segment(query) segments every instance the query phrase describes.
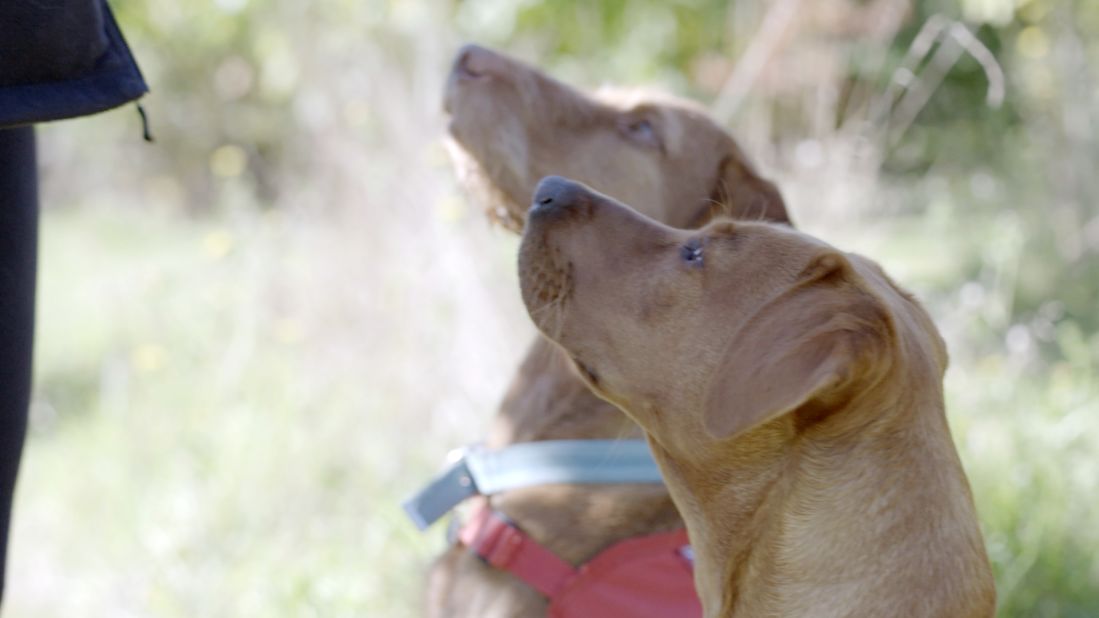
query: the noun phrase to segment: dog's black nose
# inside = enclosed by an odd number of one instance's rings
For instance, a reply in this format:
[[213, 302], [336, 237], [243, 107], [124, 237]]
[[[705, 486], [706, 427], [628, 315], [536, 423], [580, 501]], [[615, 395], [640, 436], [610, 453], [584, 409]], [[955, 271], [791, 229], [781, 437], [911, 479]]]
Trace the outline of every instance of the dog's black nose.
[[589, 201], [592, 194], [591, 190], [579, 183], [559, 176], [549, 176], [542, 179], [538, 184], [535, 190], [531, 206], [531, 214], [563, 209]]

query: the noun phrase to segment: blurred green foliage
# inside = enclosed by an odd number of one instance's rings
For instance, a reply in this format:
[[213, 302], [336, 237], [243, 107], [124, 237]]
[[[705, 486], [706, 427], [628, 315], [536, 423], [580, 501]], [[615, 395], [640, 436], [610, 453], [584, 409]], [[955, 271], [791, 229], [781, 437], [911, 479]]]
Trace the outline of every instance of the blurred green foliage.
[[[281, 184], [310, 173], [308, 135], [331, 114], [342, 114], [346, 124], [379, 141], [387, 139], [371, 111], [360, 67], [340, 54], [354, 55], [359, 36], [374, 40], [389, 62], [407, 66], [417, 44], [416, 19], [452, 19], [466, 37], [521, 51], [581, 82], [658, 83], [706, 100], [717, 95], [718, 80], [753, 41], [753, 29], [768, 12], [768, 2], [698, 0], [510, 2], [497, 0], [416, 5], [409, 3], [298, 3], [276, 0], [228, 0], [185, 4], [118, 1], [116, 5], [131, 37], [156, 51], [141, 54], [157, 95], [156, 122], [168, 117], [173, 124], [156, 127], [163, 147], [153, 155], [180, 185], [188, 205], [217, 205], [216, 176], [241, 167], [260, 204], [276, 203]], [[1097, 235], [1094, 170], [1099, 164], [1094, 138], [1096, 83], [1091, 61], [1099, 53], [1094, 38], [1099, 6], [1088, 1], [924, 0], [913, 2], [821, 2], [815, 8], [802, 7], [793, 34], [826, 46], [840, 64], [792, 92], [773, 89], [754, 95], [753, 102], [780, 110], [782, 122], [774, 128], [776, 142], [803, 137], [810, 94], [827, 89], [884, 92], [917, 32], [935, 14], [964, 20], [1006, 69], [1008, 97], [998, 109], [984, 104], [988, 78], [971, 56], [960, 57], [901, 140], [889, 146], [882, 168], [889, 178], [961, 181], [988, 169], [1012, 171], [994, 178], [996, 194], [962, 195], [968, 209], [990, 216], [1013, 211], [1028, 231], [1023, 252], [1033, 257], [1020, 265], [1015, 309], [1022, 320], [1034, 317], [1045, 302], [1057, 295], [1065, 314], [1091, 333], [1099, 326], [1099, 313], [1091, 306], [1098, 290], [1086, 284], [1099, 280], [1093, 261]], [[315, 69], [327, 63], [359, 73], [355, 87], [324, 86], [344, 108], [329, 109], [312, 98]], [[897, 28], [871, 23], [877, 5], [891, 5], [908, 12]], [[830, 23], [829, 12], [866, 19], [870, 23], [846, 28]], [[836, 106], [836, 128], [857, 112], [858, 101]], [[915, 193], [910, 209], [922, 209], [926, 203]], [[343, 23], [363, 24], [361, 29], [340, 28]], [[289, 110], [298, 122], [286, 123]], [[219, 153], [211, 168], [207, 157]], [[968, 264], [971, 276], [980, 264]]]
[[[1003, 616], [1099, 616], [1099, 531], [1091, 524], [1099, 482], [1099, 105], [1099, 4], [1089, 0], [663, 0], [447, 1], [117, 0], [112, 4], [154, 90], [147, 102], [158, 144], [142, 145], [136, 119], [122, 112], [41, 130], [46, 206], [36, 403], [18, 507], [6, 610], [13, 616], [416, 615], [423, 571], [442, 538], [415, 534], [395, 506], [452, 445], [479, 438], [530, 329], [514, 295], [513, 238], [488, 233], [478, 211], [459, 198], [437, 144], [444, 130], [438, 101], [450, 54], [466, 39], [499, 46], [582, 86], [652, 84], [710, 103], [732, 100], [725, 118], [747, 150], [779, 182], [801, 225], [826, 239], [868, 253], [925, 300], [949, 342], [953, 361], [946, 384], [952, 425], [973, 486], [997, 577]], [[930, 57], [908, 65], [918, 33], [937, 15], [964, 25], [1002, 67], [1005, 97], [998, 107], [986, 101], [996, 75], [966, 52], [939, 67]], [[742, 60], [762, 50], [754, 74]]]

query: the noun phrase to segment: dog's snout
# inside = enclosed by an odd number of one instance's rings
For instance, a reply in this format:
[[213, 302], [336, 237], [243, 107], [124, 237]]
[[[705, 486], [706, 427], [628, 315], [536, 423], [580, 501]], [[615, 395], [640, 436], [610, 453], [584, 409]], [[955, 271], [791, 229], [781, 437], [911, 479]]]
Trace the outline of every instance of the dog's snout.
[[550, 176], [541, 180], [535, 190], [531, 206], [531, 214], [542, 212], [559, 211], [592, 202], [593, 192], [582, 184], [557, 176]]
[[489, 70], [497, 57], [491, 51], [474, 44], [466, 44], [458, 50], [454, 58], [444, 93], [443, 102], [443, 110], [453, 115], [456, 111], [455, 104], [461, 99], [462, 93], [470, 85], [481, 81], [489, 74]]

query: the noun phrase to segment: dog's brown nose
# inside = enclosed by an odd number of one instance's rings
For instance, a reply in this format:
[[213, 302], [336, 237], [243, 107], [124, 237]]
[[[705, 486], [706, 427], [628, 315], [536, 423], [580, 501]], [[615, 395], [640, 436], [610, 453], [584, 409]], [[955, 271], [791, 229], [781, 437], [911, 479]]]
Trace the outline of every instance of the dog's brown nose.
[[456, 55], [452, 70], [453, 77], [471, 79], [480, 77], [486, 74], [495, 59], [495, 54], [489, 50], [474, 44], [465, 44]]
[[560, 212], [582, 204], [587, 204], [591, 202], [595, 193], [583, 184], [558, 176], [549, 176], [542, 179], [538, 184], [535, 190], [530, 210], [530, 216], [543, 216], [555, 212]]
[[452, 114], [456, 112], [455, 104], [461, 97], [463, 91], [472, 84], [482, 81], [488, 74], [489, 69], [494, 63], [498, 63], [497, 56], [491, 51], [474, 44], [466, 44], [457, 51], [445, 86], [443, 101], [444, 111]]

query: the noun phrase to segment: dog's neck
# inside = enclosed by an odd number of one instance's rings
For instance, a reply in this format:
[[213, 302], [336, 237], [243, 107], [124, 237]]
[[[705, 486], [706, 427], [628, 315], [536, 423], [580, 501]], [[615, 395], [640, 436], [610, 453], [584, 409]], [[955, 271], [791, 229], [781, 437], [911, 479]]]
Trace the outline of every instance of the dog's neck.
[[[940, 394], [906, 406], [867, 399], [808, 428], [800, 427], [794, 414], [786, 415], [693, 458], [671, 457], [654, 442], [654, 450], [687, 524], [696, 553], [696, 583], [708, 617], [771, 616], [921, 615], [992, 616], [995, 598], [968, 484], [949, 436]], [[851, 607], [852, 598], [864, 605]]]
[[[649, 485], [552, 485], [512, 491], [493, 497], [493, 506], [503, 511], [536, 539], [563, 558], [575, 564], [584, 562], [617, 540], [683, 526], [665, 487]], [[557, 345], [540, 336], [531, 346], [503, 401], [487, 442], [489, 449], [522, 442], [562, 439], [638, 439], [644, 437], [640, 428], [615, 407], [593, 395], [577, 374], [570, 361]], [[576, 521], [586, 522], [583, 527], [575, 526]]]
[[502, 402], [489, 437], [488, 446], [498, 447], [519, 442], [559, 439], [582, 439], [603, 438], [639, 439], [643, 437], [641, 429], [613, 405], [595, 396], [584, 383], [561, 348], [540, 335], [531, 345]]

